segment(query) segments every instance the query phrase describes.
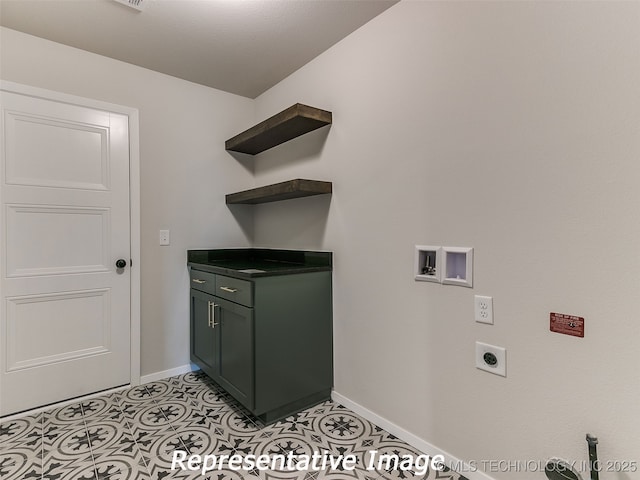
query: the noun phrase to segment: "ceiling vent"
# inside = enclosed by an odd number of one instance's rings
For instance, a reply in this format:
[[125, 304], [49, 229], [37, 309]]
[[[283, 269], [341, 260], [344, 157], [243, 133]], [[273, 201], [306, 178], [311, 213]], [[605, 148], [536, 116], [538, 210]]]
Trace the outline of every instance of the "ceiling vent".
[[143, 11], [145, 7], [146, 7], [150, 0], [112, 0], [114, 1], [132, 8], [138, 11]]

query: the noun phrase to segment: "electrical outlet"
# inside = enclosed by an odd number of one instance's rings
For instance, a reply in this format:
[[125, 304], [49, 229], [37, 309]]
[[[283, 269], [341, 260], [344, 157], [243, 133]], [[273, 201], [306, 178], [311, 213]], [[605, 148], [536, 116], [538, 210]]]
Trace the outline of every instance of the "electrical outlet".
[[481, 323], [492, 324], [494, 323], [493, 316], [493, 310], [492, 297], [475, 295], [474, 299], [475, 315], [475, 321]]
[[476, 368], [501, 376], [506, 377], [506, 349], [502, 347], [498, 347], [480, 342], [476, 342]]

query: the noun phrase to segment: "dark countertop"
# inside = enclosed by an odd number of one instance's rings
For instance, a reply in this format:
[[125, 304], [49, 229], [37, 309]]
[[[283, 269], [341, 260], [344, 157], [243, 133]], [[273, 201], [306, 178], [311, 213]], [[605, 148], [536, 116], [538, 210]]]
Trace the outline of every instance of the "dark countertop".
[[332, 252], [325, 252], [290, 250], [268, 249], [241, 248], [231, 249], [188, 250], [187, 255], [188, 266], [196, 269], [229, 276], [248, 279], [252, 278], [279, 275], [283, 275], [323, 271], [332, 271]]

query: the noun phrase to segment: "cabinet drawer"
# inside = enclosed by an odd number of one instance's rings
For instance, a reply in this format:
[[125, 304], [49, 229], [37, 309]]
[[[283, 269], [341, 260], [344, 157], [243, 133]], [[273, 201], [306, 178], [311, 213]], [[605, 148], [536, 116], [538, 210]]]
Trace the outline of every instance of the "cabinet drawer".
[[216, 275], [216, 284], [215, 295], [222, 298], [226, 299], [245, 306], [252, 307], [253, 305], [253, 301], [252, 282], [248, 281], [220, 275]]
[[215, 295], [216, 293], [216, 289], [215, 285], [216, 281], [216, 275], [211, 273], [206, 272], [192, 269], [190, 273], [191, 280], [190, 284], [191, 288]]

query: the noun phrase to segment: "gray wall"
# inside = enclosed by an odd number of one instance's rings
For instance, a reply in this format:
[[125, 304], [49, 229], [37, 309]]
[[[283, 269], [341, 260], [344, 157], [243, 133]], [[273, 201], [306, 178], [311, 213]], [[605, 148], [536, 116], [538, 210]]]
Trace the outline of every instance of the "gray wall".
[[[468, 460], [541, 460], [555, 455], [587, 461], [585, 432], [599, 436], [601, 459], [640, 461], [640, 320], [640, 225], [638, 213], [640, 202], [640, 2], [400, 2], [257, 99], [257, 120], [298, 101], [334, 111], [332, 129], [269, 152], [255, 162], [256, 183], [265, 184], [290, 178], [316, 178], [335, 182], [331, 201], [318, 198], [260, 206], [254, 211], [255, 244], [259, 246], [326, 249], [335, 251], [334, 292], [336, 391], [457, 457]], [[415, 244], [475, 247], [474, 289], [413, 281], [412, 266]], [[507, 347], [507, 379], [474, 368], [475, 340]], [[576, 314], [586, 318], [586, 338], [580, 339], [549, 333], [549, 312]], [[473, 294], [494, 296], [495, 326], [473, 323]], [[544, 478], [544, 473], [489, 472], [496, 478]], [[602, 473], [603, 480], [639, 478], [639, 474]]]

